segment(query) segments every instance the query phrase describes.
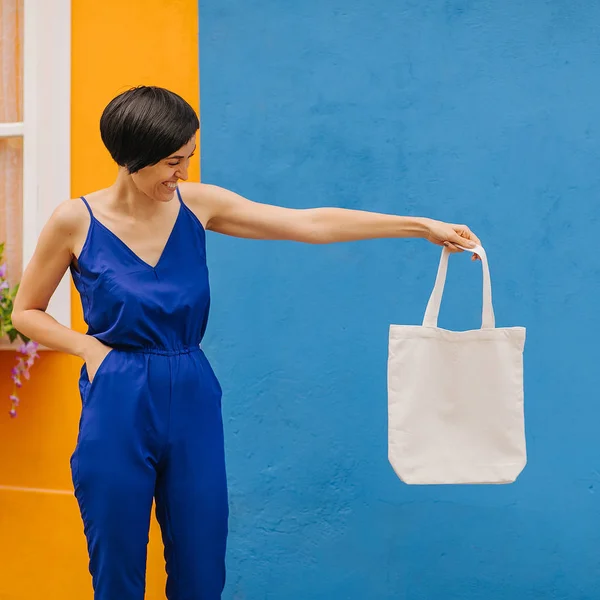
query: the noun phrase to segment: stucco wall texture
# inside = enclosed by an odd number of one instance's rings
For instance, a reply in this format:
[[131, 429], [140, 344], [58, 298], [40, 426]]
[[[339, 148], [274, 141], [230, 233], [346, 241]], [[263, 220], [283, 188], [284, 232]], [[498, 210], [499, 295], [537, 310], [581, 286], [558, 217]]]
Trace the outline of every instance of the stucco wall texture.
[[[252, 199], [292, 207], [337, 206], [466, 222], [482, 239], [489, 255], [498, 326], [526, 325], [525, 394], [529, 463], [517, 483], [507, 486], [409, 487], [398, 481], [387, 461], [386, 340], [390, 323], [420, 324], [435, 275], [440, 250], [421, 240], [382, 240], [323, 246], [232, 239], [210, 234], [208, 244], [214, 303], [205, 348], [223, 384], [231, 506], [228, 600], [351, 600], [592, 600], [600, 597], [600, 483], [598, 359], [600, 268], [597, 250], [599, 211], [600, 4], [591, 0], [468, 1], [350, 0], [203, 0], [199, 3], [203, 181], [228, 187]], [[481, 269], [464, 255], [452, 259], [439, 325], [452, 329], [476, 328], [480, 325]]]

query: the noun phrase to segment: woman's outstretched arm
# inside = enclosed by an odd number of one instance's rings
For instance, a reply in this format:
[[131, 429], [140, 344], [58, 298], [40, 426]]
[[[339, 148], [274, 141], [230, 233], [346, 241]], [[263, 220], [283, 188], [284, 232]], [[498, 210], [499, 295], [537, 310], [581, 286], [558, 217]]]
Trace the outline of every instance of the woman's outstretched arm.
[[197, 183], [185, 183], [180, 185], [183, 199], [200, 217], [206, 229], [236, 237], [277, 240], [288, 240], [316, 244], [321, 244], [379, 238], [422, 238], [438, 245], [447, 245], [451, 251], [460, 251], [456, 246], [473, 247], [481, 242], [467, 226], [447, 223], [428, 218], [391, 215], [366, 211], [327, 207], [304, 209], [294, 209], [254, 202], [226, 189], [217, 186]]

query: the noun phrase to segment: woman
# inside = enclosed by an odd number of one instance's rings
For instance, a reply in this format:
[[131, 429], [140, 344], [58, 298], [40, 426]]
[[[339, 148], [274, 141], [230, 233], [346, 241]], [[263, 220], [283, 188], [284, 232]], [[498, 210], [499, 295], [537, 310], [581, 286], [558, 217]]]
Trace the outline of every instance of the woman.
[[[71, 459], [72, 476], [87, 539], [96, 600], [143, 600], [149, 523], [153, 497], [164, 540], [169, 600], [214, 600], [220, 598], [224, 584], [228, 510], [221, 411], [221, 388], [200, 346], [206, 326], [209, 307], [209, 288], [205, 252], [205, 230], [246, 238], [289, 240], [316, 244], [385, 237], [421, 237], [456, 252], [480, 242], [468, 228], [424, 218], [412, 218], [333, 208], [294, 210], [252, 202], [226, 189], [198, 183], [185, 183], [200, 121], [191, 106], [175, 93], [156, 87], [137, 87], [114, 98], [105, 109], [99, 123], [103, 141], [119, 168], [115, 184], [74, 201], [64, 201], [54, 212], [42, 232], [34, 254], [25, 271], [14, 306], [13, 321], [16, 328], [42, 345], [83, 358], [79, 386], [83, 405], [76, 448]], [[84, 335], [63, 327], [44, 311], [67, 267], [80, 294], [88, 330]]]

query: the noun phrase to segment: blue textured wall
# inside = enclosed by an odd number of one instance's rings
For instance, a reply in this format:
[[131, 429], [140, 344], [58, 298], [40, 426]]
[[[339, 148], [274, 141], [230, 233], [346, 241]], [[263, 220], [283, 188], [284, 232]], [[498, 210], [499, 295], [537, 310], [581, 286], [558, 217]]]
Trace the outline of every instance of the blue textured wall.
[[[526, 325], [526, 412], [530, 463], [516, 484], [508, 486], [410, 487], [399, 482], [387, 462], [386, 358], [389, 323], [419, 323], [433, 282], [439, 250], [423, 241], [382, 240], [319, 247], [208, 236], [214, 301], [206, 347], [223, 385], [232, 514], [227, 599], [322, 600], [455, 600], [596, 599], [600, 597], [600, 473], [598, 349], [600, 146], [600, 3], [593, 0], [472, 1], [468, 0], [201, 0], [202, 180], [225, 186], [254, 200], [294, 207], [330, 205], [467, 222], [482, 238], [490, 256], [498, 325]], [[451, 329], [479, 326], [481, 272], [464, 255], [453, 260], [440, 324]]]

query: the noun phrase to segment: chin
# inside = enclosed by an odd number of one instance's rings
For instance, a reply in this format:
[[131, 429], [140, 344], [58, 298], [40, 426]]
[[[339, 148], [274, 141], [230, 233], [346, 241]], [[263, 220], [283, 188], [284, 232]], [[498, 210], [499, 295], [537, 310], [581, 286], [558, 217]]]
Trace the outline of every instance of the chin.
[[172, 200], [176, 193], [176, 189], [171, 191], [165, 189], [165, 191], [161, 190], [159, 194], [155, 196], [155, 200], [156, 199], [163, 202], [167, 202], [171, 200]]

